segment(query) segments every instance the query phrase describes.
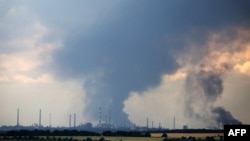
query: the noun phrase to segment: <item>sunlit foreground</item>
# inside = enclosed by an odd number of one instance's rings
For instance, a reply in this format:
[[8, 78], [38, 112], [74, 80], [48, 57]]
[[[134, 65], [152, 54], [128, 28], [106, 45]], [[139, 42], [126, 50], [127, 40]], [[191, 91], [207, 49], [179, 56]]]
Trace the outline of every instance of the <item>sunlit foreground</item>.
[[[167, 133], [168, 138], [180, 138], [184, 137], [189, 138], [189, 137], [202, 138], [211, 137], [215, 137], [215, 138], [217, 137], [224, 136], [223, 133]], [[156, 137], [154, 138], [161, 137], [162, 137], [163, 133], [151, 133], [151, 137]]]
[[208, 136], [214, 138], [211, 140], [215, 141], [219, 141], [223, 140], [223, 133], [167, 133], [167, 138], [166, 137], [162, 137], [163, 135], [163, 133], [151, 133], [151, 137], [134, 137], [114, 136], [37, 136], [32, 138], [26, 137], [25, 136], [17, 138], [13, 138], [11, 137], [7, 139], [3, 137], [0, 137], [0, 141], [27, 141], [25, 140], [32, 141], [163, 141], [168, 140], [171, 141], [171, 140], [176, 141], [174, 140], [182, 141], [186, 141], [192, 138], [193, 139], [201, 141], [207, 141]]

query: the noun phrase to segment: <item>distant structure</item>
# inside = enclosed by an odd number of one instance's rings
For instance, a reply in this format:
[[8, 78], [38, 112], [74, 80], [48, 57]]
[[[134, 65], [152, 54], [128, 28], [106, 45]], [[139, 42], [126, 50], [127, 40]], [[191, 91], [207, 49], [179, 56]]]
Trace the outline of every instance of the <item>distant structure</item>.
[[183, 125], [183, 130], [187, 130], [188, 129], [188, 125]]
[[43, 126], [41, 124], [41, 108], [39, 111], [39, 127]]
[[109, 115], [108, 120], [108, 124], [111, 124], [111, 110], [109, 108]]
[[51, 112], [49, 115], [49, 127], [51, 127]]
[[17, 126], [19, 126], [19, 107], [17, 110]]
[[71, 128], [71, 113], [69, 116], [69, 128]]
[[[106, 129], [111, 130], [109, 129], [114, 129], [114, 125], [111, 124], [111, 112], [109, 108], [109, 110], [106, 114], [102, 120], [102, 115], [103, 117], [102, 113], [103, 111], [101, 110], [103, 110], [100, 106], [98, 110], [99, 116], [99, 122], [96, 126], [96, 128], [98, 128], [100, 130]], [[121, 121], [121, 127], [123, 123]]]
[[99, 107], [99, 122], [100, 126], [102, 122], [102, 109], [103, 108]]
[[149, 120], [148, 122], [148, 116], [147, 119], [147, 126], [145, 127], [149, 128], [149, 123], [148, 125]]
[[175, 129], [175, 118], [174, 116], [173, 125], [173, 129]]
[[[81, 123], [80, 122], [77, 126], [76, 123], [76, 113], [70, 113], [69, 116], [69, 128], [66, 124], [66, 126], [62, 126], [52, 127], [51, 124], [51, 113], [49, 113], [49, 126], [46, 126], [42, 125], [42, 110], [38, 108], [39, 112], [39, 122], [35, 122], [32, 126], [24, 126], [20, 124], [20, 111], [18, 107], [17, 110], [16, 121], [16, 125], [11, 126], [0, 126], [0, 132], [4, 132], [14, 130], [23, 130], [21, 129], [28, 130], [34, 130], [38, 129], [47, 130], [53, 131], [51, 130], [64, 130], [71, 129], [69, 130], [88, 131], [100, 132], [105, 131], [149, 131], [156, 132], [154, 131], [161, 132], [167, 132], [165, 131], [170, 129], [166, 128], [163, 128], [161, 122], [154, 123], [155, 121], [151, 120], [149, 121], [149, 117], [146, 117], [146, 122], [144, 126], [136, 126], [134, 123], [133, 127], [125, 122], [123, 121], [122, 121], [120, 126], [116, 125], [110, 124], [109, 118], [111, 117], [109, 111], [109, 115], [107, 112], [106, 118], [106, 123], [105, 121], [101, 121], [102, 111], [101, 107], [97, 109], [100, 115], [100, 119], [98, 124], [94, 126], [93, 126], [91, 122]], [[182, 128], [178, 126], [177, 131], [176, 129], [175, 120], [176, 120], [174, 115], [173, 120], [173, 127], [171, 130], [175, 131], [173, 132], [178, 132], [182, 130], [186, 130], [190, 128], [188, 124], [184, 124]], [[214, 129], [214, 127], [209, 129], [207, 130], [209, 130], [222, 133], [224, 132], [223, 129]], [[71, 121], [71, 115], [74, 114], [74, 122]], [[198, 132], [204, 132], [204, 129], [200, 130], [198, 128]], [[151, 127], [150, 123], [148, 122], [153, 122]], [[73, 126], [74, 124], [74, 128], [72, 128]]]
[[74, 113], [74, 129], [76, 126], [76, 113]]
[[108, 117], [109, 116], [105, 115], [105, 124], [108, 124]]
[[99, 111], [99, 124], [101, 124], [101, 111], [102, 113], [101, 109], [102, 110], [100, 106]]
[[161, 123], [160, 121], [159, 123], [159, 127], [157, 128], [161, 129], [162, 128]]

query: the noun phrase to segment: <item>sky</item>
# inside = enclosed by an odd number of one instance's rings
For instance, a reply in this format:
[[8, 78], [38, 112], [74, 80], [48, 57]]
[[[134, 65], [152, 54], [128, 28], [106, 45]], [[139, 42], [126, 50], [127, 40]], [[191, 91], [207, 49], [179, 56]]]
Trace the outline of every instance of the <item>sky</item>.
[[156, 128], [160, 125], [165, 128], [173, 129], [173, 118], [177, 129], [187, 125], [191, 128], [212, 128], [221, 127], [225, 124], [250, 124], [249, 102], [250, 94], [250, 2], [245, 0], [239, 1], [228, 0], [214, 1], [206, 1], [192, 0], [188, 1], [176, 0], [160, 0], [154, 1], [148, 0], [126, 1], [108, 0], [104, 1], [92, 0], [73, 1], [65, 0], [56, 0], [52, 1], [46, 0], [0, 0], [0, 117], [0, 125], [17, 125], [17, 109], [19, 109], [19, 123], [24, 126], [39, 124], [39, 110], [42, 110], [42, 126], [49, 126], [49, 119], [51, 114], [51, 125], [55, 127], [60, 126], [69, 126], [69, 115], [76, 114], [76, 124], [91, 122], [95, 125], [101, 120], [102, 124], [108, 121], [117, 126], [146, 126], [147, 118]]

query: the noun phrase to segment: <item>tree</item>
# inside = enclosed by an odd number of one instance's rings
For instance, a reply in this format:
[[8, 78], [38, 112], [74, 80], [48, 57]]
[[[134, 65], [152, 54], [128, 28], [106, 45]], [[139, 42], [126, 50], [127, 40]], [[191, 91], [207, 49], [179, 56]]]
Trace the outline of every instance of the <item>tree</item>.
[[168, 141], [168, 138], [166, 137], [161, 141]]
[[89, 137], [85, 140], [87, 141], [91, 141], [93, 140]]
[[165, 133], [161, 136], [164, 137], [168, 137], [167, 133]]
[[105, 141], [105, 138], [102, 137], [98, 140], [101, 141]]

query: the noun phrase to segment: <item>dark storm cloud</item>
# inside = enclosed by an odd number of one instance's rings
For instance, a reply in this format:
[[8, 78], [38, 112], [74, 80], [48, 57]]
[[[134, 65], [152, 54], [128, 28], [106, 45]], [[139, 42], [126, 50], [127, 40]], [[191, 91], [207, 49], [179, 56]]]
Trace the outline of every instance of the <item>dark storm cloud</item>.
[[[112, 112], [113, 122], [117, 123], [121, 120], [127, 121], [126, 115], [122, 112], [124, 99], [128, 97], [129, 92], [135, 90], [139, 91], [158, 84], [163, 74], [174, 72], [178, 67], [175, 61], [172, 57], [172, 51], [179, 51], [185, 47], [184, 42], [179, 42], [192, 31], [196, 33], [191, 35], [199, 42], [202, 42], [207, 35], [207, 31], [214, 30], [227, 26], [242, 24], [249, 24], [249, 2], [245, 1], [238, 2], [234, 1], [136, 1], [116, 2], [112, 1], [98, 2], [87, 1], [75, 2], [64, 1], [50, 2], [38, 1], [30, 6], [43, 20], [46, 24], [59, 29], [63, 31], [64, 35], [63, 48], [54, 54], [54, 66], [56, 76], [61, 79], [69, 79], [73, 77], [87, 77], [88, 78], [84, 86], [87, 89], [94, 89], [94, 91], [89, 91], [89, 97], [91, 101], [86, 113], [98, 118], [98, 108], [107, 105], [106, 110], [110, 108]], [[214, 82], [221, 83], [219, 78], [210, 75], [202, 83], [206, 92], [210, 95], [214, 94], [217, 95], [221, 93], [220, 86], [209, 85]]]

